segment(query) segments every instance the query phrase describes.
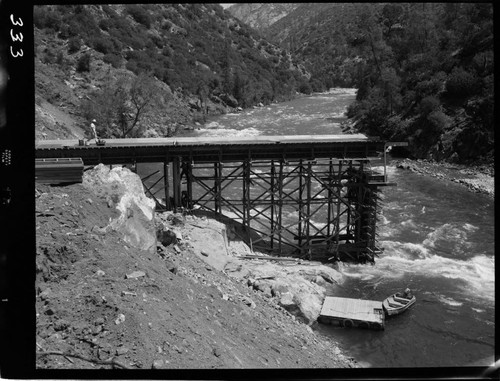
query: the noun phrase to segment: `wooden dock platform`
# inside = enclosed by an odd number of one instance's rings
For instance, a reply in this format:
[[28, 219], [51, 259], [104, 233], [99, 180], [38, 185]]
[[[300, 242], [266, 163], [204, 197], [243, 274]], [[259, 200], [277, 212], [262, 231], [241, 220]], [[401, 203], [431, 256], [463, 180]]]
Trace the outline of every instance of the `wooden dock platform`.
[[383, 310], [382, 301], [365, 300], [339, 297], [326, 297], [318, 320], [320, 323], [329, 324], [336, 324], [345, 327], [356, 327], [383, 330], [385, 326], [385, 316]]

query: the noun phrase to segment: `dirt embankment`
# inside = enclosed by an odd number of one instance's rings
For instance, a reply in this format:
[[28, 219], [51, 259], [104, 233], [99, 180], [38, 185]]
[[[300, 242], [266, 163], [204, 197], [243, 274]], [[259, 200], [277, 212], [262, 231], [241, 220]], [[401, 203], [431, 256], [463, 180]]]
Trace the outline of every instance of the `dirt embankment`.
[[433, 162], [425, 160], [416, 160], [404, 159], [391, 162], [398, 168], [408, 170], [423, 175], [430, 176], [447, 181], [452, 181], [462, 185], [473, 192], [485, 194], [493, 198], [495, 193], [494, 169], [494, 165], [487, 165], [469, 166], [456, 164], [452, 164], [444, 162]]
[[[36, 186], [37, 275], [36, 282], [36, 334], [37, 368], [79, 369], [140, 368], [144, 369], [269, 368], [334, 368], [357, 367], [356, 363], [344, 354], [333, 342], [325, 340], [279, 305], [279, 294], [261, 291], [245, 278], [237, 264], [220, 262], [222, 257], [214, 254], [217, 250], [207, 240], [201, 251], [200, 246], [207, 237], [197, 233], [209, 234], [211, 229], [196, 229], [211, 224], [205, 217], [185, 216], [177, 214], [164, 215], [157, 223], [170, 226], [170, 243], [165, 235], [160, 237], [157, 250], [142, 250], [125, 241], [122, 231], [107, 227], [121, 216], [111, 197], [106, 199], [80, 184], [62, 187]], [[243, 254], [231, 242], [228, 250]], [[232, 277], [231, 270], [239, 274]]]

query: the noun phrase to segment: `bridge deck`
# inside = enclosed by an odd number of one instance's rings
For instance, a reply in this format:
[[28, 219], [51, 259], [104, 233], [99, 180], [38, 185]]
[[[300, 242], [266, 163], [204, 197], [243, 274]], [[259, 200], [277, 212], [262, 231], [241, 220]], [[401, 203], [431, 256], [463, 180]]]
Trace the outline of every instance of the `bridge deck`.
[[370, 138], [358, 133], [349, 135], [305, 135], [283, 136], [258, 136], [245, 138], [225, 137], [183, 137], [161, 138], [117, 139], [106, 139], [105, 146], [97, 146], [93, 140], [86, 146], [79, 146], [78, 140], [48, 140], [36, 142], [36, 158], [67, 157], [81, 157], [86, 165], [101, 163], [110, 164], [128, 163], [132, 161], [139, 162], [170, 162], [175, 157], [181, 156], [197, 162], [216, 162], [241, 161], [246, 159], [259, 160], [334, 158], [362, 158], [376, 157], [384, 148], [384, 142], [376, 138]]

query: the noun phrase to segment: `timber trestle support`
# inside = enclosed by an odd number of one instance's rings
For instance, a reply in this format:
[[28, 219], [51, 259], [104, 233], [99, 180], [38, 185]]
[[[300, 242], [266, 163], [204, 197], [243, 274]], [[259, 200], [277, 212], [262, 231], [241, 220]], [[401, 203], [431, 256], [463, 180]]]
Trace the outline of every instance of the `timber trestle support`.
[[[147, 195], [154, 198], [160, 210], [189, 210], [198, 209], [211, 212], [216, 216], [226, 216], [241, 224], [251, 248], [279, 255], [283, 254], [318, 260], [353, 260], [359, 262], [373, 262], [376, 255], [381, 251], [377, 246], [376, 222], [380, 207], [379, 185], [386, 185], [383, 175], [371, 171], [369, 159], [267, 160], [246, 160], [239, 162], [194, 163], [189, 158], [175, 157], [163, 163], [163, 175], [154, 182], [147, 184], [147, 180], [161, 171], [156, 171], [142, 178]], [[165, 196], [160, 200], [158, 195], [161, 191]], [[157, 187], [163, 180], [163, 187]]]

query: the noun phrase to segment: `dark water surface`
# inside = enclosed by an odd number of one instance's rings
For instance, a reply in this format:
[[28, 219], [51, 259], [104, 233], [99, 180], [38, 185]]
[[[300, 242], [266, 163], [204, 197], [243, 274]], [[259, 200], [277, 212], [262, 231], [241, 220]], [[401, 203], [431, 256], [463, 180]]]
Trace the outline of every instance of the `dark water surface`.
[[[397, 182], [397, 186], [383, 188], [383, 212], [378, 228], [380, 246], [386, 249], [374, 265], [342, 265], [346, 281], [335, 292], [336, 296], [381, 300], [398, 290], [410, 287], [417, 296], [417, 303], [405, 313], [387, 320], [385, 332], [317, 325], [316, 329], [325, 336], [334, 338], [348, 353], [365, 366], [382, 367], [431, 367], [473, 365], [485, 366], [493, 363], [495, 338], [494, 291], [494, 201], [486, 196], [470, 192], [458, 184], [425, 177], [388, 166], [389, 181]], [[197, 136], [251, 136], [262, 135], [338, 134], [346, 106], [355, 99], [355, 90], [338, 90], [255, 109], [236, 114], [228, 114], [209, 121], [205, 127], [188, 133]], [[144, 174], [151, 170], [152, 166], [143, 169]]]

